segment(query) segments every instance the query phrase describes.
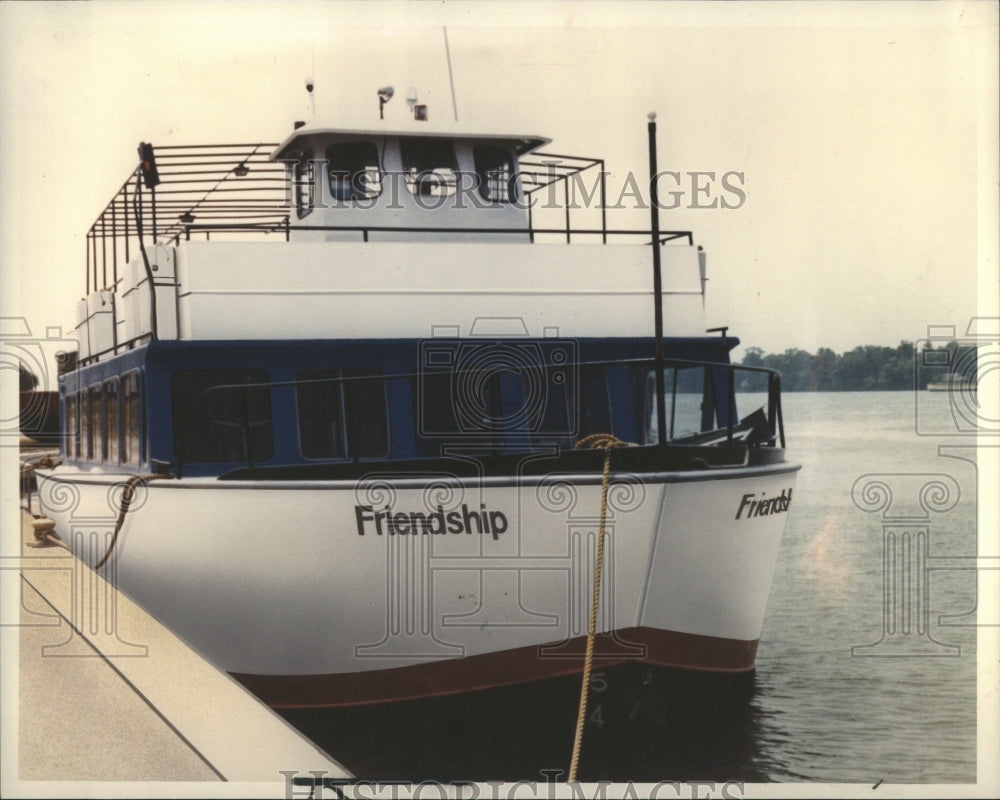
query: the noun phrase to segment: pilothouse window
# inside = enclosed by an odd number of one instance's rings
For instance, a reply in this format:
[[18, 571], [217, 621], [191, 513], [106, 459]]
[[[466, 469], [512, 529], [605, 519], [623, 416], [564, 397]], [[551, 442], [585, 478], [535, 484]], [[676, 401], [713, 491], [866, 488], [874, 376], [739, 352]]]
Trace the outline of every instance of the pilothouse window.
[[453, 143], [450, 139], [428, 138], [404, 138], [401, 142], [402, 158], [407, 188], [415, 195], [430, 197], [443, 197], [452, 195], [456, 192], [457, 178], [457, 167]]
[[478, 189], [481, 196], [490, 202], [515, 202], [516, 192], [514, 162], [510, 152], [505, 148], [493, 145], [480, 145], [475, 148], [474, 153], [475, 166], [478, 179]]
[[377, 197], [381, 192], [381, 173], [377, 148], [373, 142], [351, 142], [332, 145], [326, 151], [326, 157], [331, 196], [336, 200], [357, 200]]

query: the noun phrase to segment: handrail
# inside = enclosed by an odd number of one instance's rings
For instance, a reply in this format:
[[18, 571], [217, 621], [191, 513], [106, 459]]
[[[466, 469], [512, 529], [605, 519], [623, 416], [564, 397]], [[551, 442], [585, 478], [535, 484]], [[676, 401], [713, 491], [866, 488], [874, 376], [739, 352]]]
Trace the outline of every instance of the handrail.
[[[294, 209], [287, 164], [269, 160], [276, 144], [259, 142], [242, 144], [158, 146], [152, 149], [157, 163], [159, 190], [137, 193], [135, 184], [143, 179], [134, 169], [86, 232], [86, 295], [102, 287], [115, 291], [120, 278], [119, 265], [130, 263], [133, 245], [140, 251], [151, 243], [190, 240], [192, 232], [213, 232], [258, 234], [283, 233], [287, 241], [294, 231], [334, 231], [359, 232], [365, 242], [373, 232], [472, 234], [490, 236], [524, 232], [532, 243], [536, 236], [564, 236], [568, 244], [575, 237], [600, 237], [604, 245], [610, 236], [648, 236], [650, 244], [656, 239], [651, 231], [608, 229], [606, 210], [606, 173], [603, 159], [537, 152], [519, 159], [515, 175], [519, 176], [527, 212], [524, 226], [516, 228], [389, 226], [341, 226], [291, 225]], [[554, 200], [542, 210], [564, 212], [565, 225], [550, 227], [534, 226], [531, 198], [548, 188]], [[579, 207], [574, 193], [580, 187], [588, 200], [597, 197], [595, 211], [600, 211], [599, 228], [573, 227], [569, 210]], [[661, 243], [682, 238], [693, 244], [690, 231], [667, 232]], [[584, 188], [578, 175], [598, 170], [592, 186]], [[560, 183], [563, 202], [554, 201]], [[126, 199], [135, 194], [138, 201], [134, 206]], [[143, 215], [152, 225], [140, 225]]]
[[[570, 228], [542, 228], [508, 227], [504, 228], [407, 226], [349, 225], [308, 226], [279, 223], [251, 223], [222, 224], [204, 223], [191, 223], [184, 226], [185, 240], [191, 240], [191, 234], [200, 231], [210, 233], [214, 231], [235, 232], [280, 232], [288, 235], [288, 231], [331, 232], [360, 232], [367, 243], [369, 233], [434, 233], [492, 235], [524, 234], [532, 237], [536, 235], [602, 236], [606, 242], [606, 236], [641, 236], [653, 238], [653, 232], [648, 229]], [[689, 245], [694, 244], [692, 231], [659, 231], [660, 245], [679, 239], [686, 239]], [[180, 233], [173, 236], [175, 242], [179, 240]]]
[[[180, 416], [182, 435], [174, 437], [176, 445], [176, 476], [182, 478], [185, 462], [185, 446], [190, 436], [182, 431], [189, 431], [199, 404], [214, 393], [237, 391], [240, 395], [241, 436], [244, 444], [244, 460], [240, 462], [251, 468], [254, 462], [250, 433], [251, 424], [247, 416], [246, 391], [267, 389], [269, 402], [271, 390], [323, 384], [344, 384], [348, 386], [365, 381], [411, 381], [419, 378], [425, 373], [415, 370], [402, 373], [363, 375], [281, 381], [214, 385], [200, 391], [192, 398]], [[770, 447], [780, 443], [780, 449], [786, 448], [780, 397], [780, 372], [771, 368], [692, 359], [663, 358], [663, 367], [675, 369], [672, 392], [675, 399], [677, 390], [677, 368], [690, 368], [699, 367], [715, 370], [726, 370], [729, 391], [726, 397], [726, 441], [728, 446], [732, 445], [735, 429], [739, 424], [733, 412], [735, 408], [735, 375], [736, 371], [766, 375], [768, 399], [766, 416], [770, 438], [766, 441]], [[564, 362], [559, 368], [573, 367], [618, 366], [656, 368], [656, 359], [635, 359]], [[355, 409], [348, 403], [344, 408], [346, 429], [349, 433], [354, 427]], [[666, 445], [683, 441], [674, 437], [674, 411], [677, 403], [672, 402], [669, 434]], [[470, 368], [453, 370], [452, 375], [479, 373], [483, 371]], [[537, 366], [519, 367], [526, 370], [547, 370], [549, 366], [541, 364]], [[357, 447], [349, 447], [348, 458], [357, 461]], [[719, 413], [712, 396], [712, 417]], [[340, 463], [343, 459], [331, 459], [330, 463]]]

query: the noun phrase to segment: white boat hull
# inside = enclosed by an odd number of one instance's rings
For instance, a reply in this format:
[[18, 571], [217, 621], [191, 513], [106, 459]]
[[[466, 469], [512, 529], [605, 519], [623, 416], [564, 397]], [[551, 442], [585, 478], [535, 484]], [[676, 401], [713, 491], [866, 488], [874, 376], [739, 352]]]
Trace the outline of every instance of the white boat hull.
[[[544, 674], [579, 669], [578, 657], [567, 661], [557, 647], [546, 654], [536, 647], [586, 635], [600, 504], [600, 475], [463, 480], [445, 475], [381, 476], [362, 482], [281, 482], [161, 479], [140, 486], [102, 573], [226, 672], [251, 676], [345, 676], [411, 667], [424, 674], [448, 662], [475, 664], [481, 657], [508, 652], [532, 653]], [[780, 466], [642, 475], [614, 474], [609, 488], [605, 563], [598, 631], [635, 644], [630, 656], [697, 670], [741, 671], [751, 668], [797, 468]], [[124, 477], [60, 469], [38, 472], [41, 507], [84, 562], [95, 565], [111, 546]]]

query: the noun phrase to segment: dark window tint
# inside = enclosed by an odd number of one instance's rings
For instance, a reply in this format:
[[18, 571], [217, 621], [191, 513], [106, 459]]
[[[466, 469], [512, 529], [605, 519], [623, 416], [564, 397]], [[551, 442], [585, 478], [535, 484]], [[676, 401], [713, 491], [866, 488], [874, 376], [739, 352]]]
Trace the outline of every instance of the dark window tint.
[[300, 450], [304, 458], [313, 459], [375, 458], [384, 457], [389, 454], [389, 433], [385, 382], [378, 371], [357, 369], [309, 369], [296, 373], [296, 381], [303, 381], [296, 388]]
[[340, 370], [311, 369], [298, 372], [295, 380], [304, 382], [296, 386], [296, 394], [298, 414], [300, 451], [304, 457], [309, 459], [346, 457], [346, 450]]
[[576, 430], [577, 404], [575, 370], [567, 367], [556, 369], [550, 369], [542, 373], [542, 392], [538, 398], [538, 424], [534, 431], [533, 440], [540, 444], [557, 444], [564, 448], [572, 447], [571, 435]]
[[269, 387], [246, 385], [267, 383], [267, 374], [261, 370], [221, 369], [217, 370], [179, 370], [172, 375], [173, 422], [176, 455], [185, 462], [254, 463], [270, 458], [273, 452]]
[[578, 413], [580, 438], [596, 433], [613, 433], [609, 393], [605, 369], [603, 366], [581, 365], [579, 372], [579, 383], [580, 387]]
[[378, 377], [382, 374], [376, 370], [353, 369], [344, 369], [345, 417], [348, 424], [348, 443], [349, 453], [352, 457], [365, 458], [385, 457], [389, 451], [389, 438], [385, 381]]
[[377, 149], [373, 142], [352, 142], [333, 145], [327, 149], [326, 156], [331, 196], [337, 200], [349, 200], [375, 197], [381, 193], [381, 174]]
[[401, 142], [402, 159], [407, 187], [413, 194], [434, 197], [448, 196], [456, 193], [457, 169], [453, 144], [450, 139], [428, 138], [403, 138]]

